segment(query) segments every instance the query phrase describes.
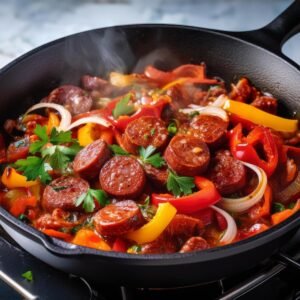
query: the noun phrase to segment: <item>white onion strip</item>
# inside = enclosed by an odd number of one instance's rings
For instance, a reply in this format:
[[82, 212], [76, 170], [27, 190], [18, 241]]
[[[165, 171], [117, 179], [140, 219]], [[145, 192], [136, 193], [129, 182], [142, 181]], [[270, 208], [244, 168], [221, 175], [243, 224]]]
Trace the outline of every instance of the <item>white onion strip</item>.
[[226, 231], [224, 233], [220, 241], [223, 244], [228, 244], [232, 242], [235, 238], [237, 234], [237, 226], [235, 221], [232, 216], [225, 211], [213, 205], [210, 207], [220, 214], [226, 219], [227, 225]]
[[88, 117], [84, 117], [79, 119], [71, 124], [67, 127], [67, 130], [70, 130], [80, 125], [82, 125], [88, 123], [95, 123], [105, 127], [110, 127], [111, 125], [108, 121], [101, 117], [97, 116], [90, 116]]
[[209, 115], [216, 116], [220, 118], [226, 122], [228, 122], [228, 116], [226, 112], [226, 111], [219, 107], [211, 106], [201, 106], [195, 105], [191, 104], [193, 105], [189, 105], [189, 108], [181, 109], [180, 111], [184, 113], [189, 114], [194, 112], [198, 112], [202, 115]]
[[67, 130], [67, 129], [71, 123], [72, 118], [71, 114], [66, 108], [61, 105], [52, 103], [38, 103], [29, 108], [25, 114], [26, 114], [34, 110], [35, 110], [43, 108], [51, 108], [57, 110], [60, 114], [61, 115], [61, 119], [60, 123], [58, 127], [58, 130], [63, 130], [63, 131]]
[[237, 212], [237, 213], [245, 211], [260, 201], [264, 195], [267, 184], [267, 177], [265, 172], [260, 168], [252, 164], [244, 162], [241, 161], [242, 164], [251, 169], [257, 174], [258, 178], [258, 184], [254, 191], [248, 195], [240, 198], [227, 198], [223, 197], [220, 202], [221, 207], [230, 212]]

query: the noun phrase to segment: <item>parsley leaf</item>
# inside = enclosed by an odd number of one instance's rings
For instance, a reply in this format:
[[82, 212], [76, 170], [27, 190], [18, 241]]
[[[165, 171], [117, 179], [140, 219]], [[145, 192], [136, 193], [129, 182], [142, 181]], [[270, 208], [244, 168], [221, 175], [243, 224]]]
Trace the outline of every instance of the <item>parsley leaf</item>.
[[39, 138], [41, 140], [36, 141], [30, 145], [29, 149], [30, 153], [35, 154], [36, 152], [40, 152], [43, 147], [49, 142], [49, 138], [48, 138], [46, 126], [42, 126], [38, 124], [35, 129], [34, 132]]
[[156, 149], [156, 148], [151, 145], [146, 148], [140, 147], [139, 148], [139, 152], [142, 162], [151, 164], [153, 166], [157, 168], [159, 168], [166, 164], [164, 160], [159, 153], [152, 155]]
[[195, 186], [193, 177], [181, 176], [176, 175], [175, 173], [170, 170], [169, 170], [168, 174], [167, 187], [168, 191], [170, 191], [176, 196], [180, 196], [182, 192], [184, 195], [191, 194], [192, 190]]
[[30, 271], [27, 271], [20, 275], [22, 276], [22, 277], [31, 282], [33, 279], [33, 275], [32, 271], [28, 270]]
[[111, 145], [110, 144], [110, 149], [112, 150], [115, 155], [129, 155], [129, 153], [119, 146], [115, 144]]
[[53, 144], [61, 144], [66, 143], [73, 142], [72, 136], [72, 132], [70, 131], [56, 131], [58, 130], [54, 127], [53, 127], [50, 134], [50, 142]]
[[75, 202], [75, 206], [77, 207], [81, 205], [82, 204], [83, 209], [88, 213], [94, 211], [95, 207], [94, 199], [95, 200], [103, 207], [106, 205], [110, 203], [110, 202], [106, 193], [102, 190], [89, 189], [87, 193], [84, 193], [77, 198]]
[[37, 179], [38, 177], [43, 183], [47, 183], [53, 179], [51, 177], [48, 173], [46, 169], [46, 165], [43, 158], [36, 157], [34, 156], [29, 156], [25, 159], [21, 159], [15, 162], [15, 167], [16, 165], [17, 170], [22, 171], [26, 177], [28, 181]]
[[171, 122], [168, 126], [167, 128], [168, 132], [171, 136], [175, 135], [177, 132], [178, 131], [177, 126], [175, 122]]
[[62, 152], [59, 148], [54, 146], [55, 148], [55, 149], [54, 153], [50, 156], [49, 157], [49, 163], [52, 168], [56, 170], [63, 170], [66, 168], [67, 168], [69, 161], [70, 163], [70, 158]]
[[123, 115], [130, 115], [135, 112], [135, 109], [133, 105], [130, 105], [128, 104], [130, 100], [131, 96], [131, 94], [128, 94], [123, 97], [123, 98], [119, 100], [112, 112], [113, 117], [116, 119]]
[[142, 214], [146, 220], [149, 220], [153, 218], [156, 212], [156, 211], [153, 205], [151, 205], [150, 201], [150, 197], [148, 196], [145, 200], [143, 204], [140, 204], [138, 205], [142, 213]]

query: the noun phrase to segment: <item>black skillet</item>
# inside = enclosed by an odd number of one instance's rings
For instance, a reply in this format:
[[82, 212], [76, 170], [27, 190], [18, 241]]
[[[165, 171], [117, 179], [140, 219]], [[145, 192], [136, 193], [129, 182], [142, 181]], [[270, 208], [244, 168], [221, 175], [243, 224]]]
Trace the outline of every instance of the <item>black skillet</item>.
[[[0, 91], [1, 117], [2, 121], [9, 117], [16, 117], [32, 104], [46, 95], [54, 88], [64, 83], [79, 84], [80, 77], [84, 74], [105, 75], [113, 69], [126, 72], [143, 70], [144, 66], [151, 63], [160, 68], [168, 69], [186, 63], [199, 63], [204, 61], [207, 65], [210, 75], [219, 75], [227, 82], [246, 75], [257, 87], [270, 92], [281, 100], [280, 105], [281, 112], [290, 116], [298, 112], [300, 105], [300, 67], [283, 55], [281, 51], [282, 44], [300, 29], [300, 0], [296, 0], [285, 12], [264, 28], [253, 31], [240, 33], [226, 32], [183, 26], [165, 25], [140, 25], [120, 26], [88, 31], [63, 38], [40, 47], [19, 58], [1, 70], [0, 77]], [[0, 220], [3, 227], [24, 249], [45, 262], [59, 269], [102, 283], [157, 287], [185, 285], [216, 280], [252, 267], [277, 252], [291, 237], [300, 226], [300, 212], [279, 225], [259, 235], [237, 243], [204, 251], [184, 254], [158, 255], [134, 255], [112, 252], [104, 252], [68, 244], [46, 236], [16, 219], [0, 207]]]

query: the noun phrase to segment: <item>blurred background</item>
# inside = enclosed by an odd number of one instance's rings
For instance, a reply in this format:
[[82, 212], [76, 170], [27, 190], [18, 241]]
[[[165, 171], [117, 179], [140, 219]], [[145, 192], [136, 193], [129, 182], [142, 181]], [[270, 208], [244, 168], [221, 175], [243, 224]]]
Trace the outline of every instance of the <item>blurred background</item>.
[[[288, 6], [293, 0], [197, 0], [66, 0], [51, 0], [47, 1], [31, 0], [0, 0], [0, 68], [22, 54], [40, 45], [63, 36], [78, 32], [100, 27], [124, 24], [141, 23], [165, 23], [180, 24], [235, 31], [256, 29], [268, 23]], [[300, 33], [284, 44], [283, 52], [292, 59], [300, 64]]]

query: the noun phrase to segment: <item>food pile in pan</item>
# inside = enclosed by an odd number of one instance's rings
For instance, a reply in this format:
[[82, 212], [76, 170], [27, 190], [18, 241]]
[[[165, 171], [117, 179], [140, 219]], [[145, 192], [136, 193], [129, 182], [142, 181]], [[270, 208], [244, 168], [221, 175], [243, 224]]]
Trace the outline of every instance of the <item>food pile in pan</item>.
[[300, 209], [300, 176], [300, 138], [297, 120], [279, 117], [277, 100], [270, 94], [264, 93], [251, 84], [247, 78], [243, 78], [226, 89], [224, 81], [206, 76], [205, 64], [197, 65], [182, 65], [170, 71], [163, 71], [149, 65], [142, 74], [125, 74], [110, 72], [108, 80], [87, 75], [82, 77], [81, 86], [64, 85], [55, 89], [16, 120], [6, 120], [0, 140], [1, 183], [0, 204], [13, 215], [23, 222], [31, 225], [47, 235], [72, 243], [101, 250], [143, 254], [154, 254], [197, 251], [232, 243], [260, 233], [285, 220]]

